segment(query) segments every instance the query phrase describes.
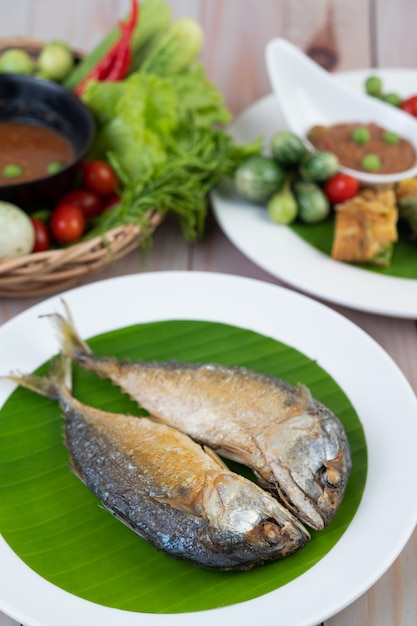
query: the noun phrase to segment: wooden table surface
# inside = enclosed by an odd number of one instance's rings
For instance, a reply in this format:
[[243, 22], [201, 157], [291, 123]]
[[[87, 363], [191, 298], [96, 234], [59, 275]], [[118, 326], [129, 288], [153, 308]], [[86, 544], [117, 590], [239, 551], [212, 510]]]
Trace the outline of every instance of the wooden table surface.
[[[269, 0], [170, 0], [173, 16], [190, 15], [200, 20], [206, 32], [206, 42], [203, 57], [209, 76], [221, 89], [232, 112], [237, 114], [249, 104], [270, 91], [263, 63], [264, 44], [273, 36], [284, 36], [315, 57], [332, 71], [375, 66], [394, 67], [417, 67], [417, 47], [414, 42], [417, 4], [411, 0], [398, 0], [394, 3], [378, 0], [309, 0]], [[44, 0], [0, 0], [0, 37], [24, 35], [41, 39], [64, 39], [77, 49], [88, 51], [128, 8], [128, 0], [73, 0], [69, 3]], [[145, 268], [136, 250], [116, 264], [91, 277], [83, 283], [131, 273], [166, 270], [207, 271], [227, 273], [255, 278], [279, 285], [283, 284], [256, 266], [239, 252], [223, 235], [210, 213], [203, 240], [195, 244], [185, 243], [175, 221], [168, 219], [156, 230], [154, 246]], [[404, 550], [391, 567], [373, 587], [353, 604], [326, 622], [324, 626], [415, 626], [417, 622], [417, 534], [416, 530]], [[413, 389], [417, 393], [417, 321], [373, 315], [326, 303], [362, 328], [388, 352], [406, 376]], [[40, 298], [24, 299], [0, 299], [0, 325], [37, 302]], [[401, 515], [401, 503], [395, 502], [395, 494], [387, 494], [387, 513]], [[17, 626], [16, 622], [0, 612], [0, 626]], [[343, 583], [343, 571], [334, 573]]]

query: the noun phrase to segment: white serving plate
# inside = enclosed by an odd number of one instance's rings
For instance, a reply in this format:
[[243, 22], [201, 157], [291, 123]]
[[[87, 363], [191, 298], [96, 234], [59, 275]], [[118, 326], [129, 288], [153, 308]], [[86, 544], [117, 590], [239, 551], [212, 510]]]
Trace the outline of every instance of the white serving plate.
[[[266, 335], [293, 347], [312, 359], [328, 372], [348, 396], [362, 423], [367, 443], [368, 461], [367, 480], [362, 500], [353, 520], [334, 548], [309, 570], [279, 589], [250, 601], [218, 609], [193, 613], [158, 615], [117, 610], [86, 601], [52, 585], [25, 565], [0, 537], [0, 609], [26, 626], [85, 626], [93, 624], [106, 626], [193, 626], [197, 622], [202, 626], [239, 624], [249, 626], [277, 615], [284, 626], [315, 626], [341, 610], [367, 591], [391, 565], [409, 539], [417, 520], [417, 500], [409, 496], [414, 492], [417, 461], [414, 448], [417, 435], [417, 400], [410, 386], [396, 364], [376, 342], [355, 325], [329, 308], [303, 295], [265, 282], [223, 274], [192, 272], [155, 272], [116, 278], [73, 289], [64, 294], [82, 336], [88, 337], [133, 324], [176, 319], [204, 320], [230, 324]], [[0, 374], [7, 374], [11, 370], [32, 371], [57, 352], [57, 342], [53, 333], [41, 332], [39, 316], [63, 309], [60, 299], [57, 295], [19, 314], [0, 328]], [[396, 502], [401, 502], [401, 515], [387, 515], [387, 508], [394, 484]], [[14, 388], [8, 380], [0, 380], [0, 407]]]
[[[248, 203], [238, 197], [230, 187], [220, 187], [211, 193], [215, 216], [223, 232], [238, 249], [253, 262], [273, 276], [280, 279], [304, 292], [333, 303], [372, 313], [396, 317], [417, 319], [417, 280], [383, 275], [344, 263], [335, 261], [300, 238], [289, 227], [272, 224], [264, 208]], [[285, 128], [285, 122], [274, 95], [271, 94], [256, 102], [243, 112], [231, 126], [230, 131], [239, 142], [249, 142], [263, 134], [266, 143], [278, 131]], [[367, 69], [341, 73], [336, 76], [344, 84], [357, 91], [364, 89], [364, 80], [371, 74], [381, 76], [386, 91], [395, 91], [404, 97], [417, 93], [417, 70], [388, 69], [374, 70]], [[410, 262], [417, 263], [417, 243], [416, 256]]]

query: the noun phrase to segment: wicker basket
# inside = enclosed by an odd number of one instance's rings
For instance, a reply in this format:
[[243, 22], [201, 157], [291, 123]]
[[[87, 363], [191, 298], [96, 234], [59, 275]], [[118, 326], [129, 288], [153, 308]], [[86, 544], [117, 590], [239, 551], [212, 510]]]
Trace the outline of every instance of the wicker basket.
[[[132, 224], [113, 229], [106, 234], [105, 238], [99, 237], [73, 245], [64, 249], [46, 251], [19, 257], [9, 258], [0, 260], [0, 297], [5, 298], [9, 297], [20, 298], [39, 296], [58, 291], [75, 285], [88, 275], [98, 271], [126, 255], [140, 245], [142, 238], [142, 234], [137, 226]], [[0, 52], [12, 47], [19, 47], [24, 49], [35, 59], [42, 47], [42, 42], [22, 37], [0, 39]], [[162, 220], [162, 216], [156, 211], [152, 211], [149, 215], [150, 232], [152, 233]], [[76, 58], [81, 58], [81, 54], [75, 53]]]
[[[28, 255], [0, 260], [0, 297], [13, 297], [22, 298], [38, 296], [68, 288], [78, 283], [86, 276], [98, 271], [129, 253], [140, 245], [142, 238], [142, 233], [136, 225], [130, 225], [116, 228], [106, 233], [105, 241], [101, 236], [63, 249], [46, 251]], [[158, 212], [154, 211], [150, 216], [150, 232], [154, 231], [163, 218]]]

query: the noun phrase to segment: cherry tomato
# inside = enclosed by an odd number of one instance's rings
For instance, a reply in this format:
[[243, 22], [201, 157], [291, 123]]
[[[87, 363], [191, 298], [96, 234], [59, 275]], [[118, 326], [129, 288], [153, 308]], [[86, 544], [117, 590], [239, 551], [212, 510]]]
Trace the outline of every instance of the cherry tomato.
[[327, 197], [332, 204], [340, 203], [354, 197], [358, 193], [359, 187], [359, 182], [354, 178], [346, 174], [339, 173], [327, 180], [324, 186], [324, 191]]
[[417, 95], [409, 98], [403, 101], [399, 106], [399, 108], [415, 117], [417, 117]]
[[77, 206], [69, 204], [59, 204], [52, 214], [50, 222], [50, 228], [52, 236], [58, 243], [63, 244], [71, 243], [79, 239], [84, 232], [86, 225], [86, 219], [81, 209]]
[[96, 216], [101, 213], [103, 206], [101, 197], [92, 191], [85, 189], [77, 189], [67, 193], [59, 200], [58, 205], [67, 204], [78, 206], [82, 211], [86, 219]]
[[47, 225], [41, 220], [32, 216], [31, 219], [35, 232], [35, 240], [34, 245], [32, 251], [33, 253], [38, 252], [42, 252], [48, 250], [50, 243], [50, 234]]
[[96, 193], [102, 197], [107, 197], [115, 194], [118, 184], [118, 178], [115, 172], [106, 162], [98, 160], [94, 160], [84, 163], [82, 170], [82, 177], [83, 185], [88, 189]]

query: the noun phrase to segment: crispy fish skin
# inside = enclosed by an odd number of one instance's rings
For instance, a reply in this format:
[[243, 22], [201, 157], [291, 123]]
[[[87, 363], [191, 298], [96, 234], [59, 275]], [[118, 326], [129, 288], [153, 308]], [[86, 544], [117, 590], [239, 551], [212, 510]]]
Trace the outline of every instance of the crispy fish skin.
[[304, 523], [317, 530], [323, 529], [332, 519], [343, 497], [351, 468], [351, 453], [345, 430], [339, 419], [327, 408], [312, 397], [308, 389], [302, 385], [295, 386], [275, 377], [256, 373], [241, 367], [229, 367], [213, 364], [191, 364], [174, 362], [118, 362], [113, 358], [98, 358], [79, 336], [67, 308], [68, 320], [57, 314], [51, 316], [58, 329], [62, 351], [84, 368], [110, 379], [155, 417], [187, 434], [195, 440], [210, 447], [221, 455], [246, 465], [253, 470], [262, 485], [270, 490]]
[[53, 380], [30, 375], [11, 378], [21, 385], [57, 401], [65, 417], [65, 439], [73, 471], [113, 515], [157, 548], [173, 556], [207, 568], [223, 570], [245, 570], [269, 561], [278, 560], [302, 548], [309, 539], [308, 531], [277, 500], [250, 481], [230, 471], [213, 452], [208, 453], [186, 435], [177, 430], [146, 417], [135, 417], [110, 413], [84, 405], [73, 397], [67, 388]]

